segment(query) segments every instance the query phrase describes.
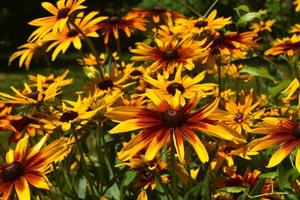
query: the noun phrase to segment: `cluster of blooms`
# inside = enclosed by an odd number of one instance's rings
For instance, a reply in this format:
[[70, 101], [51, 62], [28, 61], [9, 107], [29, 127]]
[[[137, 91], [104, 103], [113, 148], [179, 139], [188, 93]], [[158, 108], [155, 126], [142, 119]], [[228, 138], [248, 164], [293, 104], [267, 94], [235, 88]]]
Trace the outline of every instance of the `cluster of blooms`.
[[[255, 199], [253, 192], [260, 185], [258, 196], [267, 199], [283, 199], [284, 195], [278, 185], [277, 175], [267, 176], [267, 172], [275, 172], [271, 168], [276, 166], [290, 155], [294, 167], [300, 172], [300, 125], [299, 121], [300, 97], [299, 69], [298, 62], [300, 43], [300, 24], [293, 26], [290, 32], [293, 36], [275, 41], [269, 49], [261, 49], [260, 44], [264, 42], [276, 20], [263, 20], [267, 15], [264, 11], [260, 11], [262, 17], [248, 26], [248, 31], [230, 31], [231, 17], [217, 17], [217, 11], [213, 10], [206, 16], [188, 18], [179, 13], [170, 11], [158, 6], [151, 9], [134, 8], [123, 16], [102, 16], [96, 11], [88, 12], [83, 0], [58, 0], [56, 5], [43, 1], [42, 6], [52, 15], [28, 22], [36, 28], [23, 46], [9, 58], [9, 63], [19, 57], [19, 65], [28, 68], [33, 57], [52, 51], [51, 61], [55, 61], [60, 54], [65, 54], [72, 44], [75, 49], [81, 50], [85, 44], [91, 52], [78, 60], [90, 82], [77, 94], [77, 100], [66, 100], [62, 93], [64, 87], [72, 84], [73, 80], [67, 78], [68, 70], [59, 76], [30, 75], [29, 80], [21, 90], [11, 86], [14, 94], [0, 93], [0, 129], [11, 133], [10, 141], [17, 142], [15, 151], [9, 150], [6, 156], [6, 163], [0, 167], [0, 190], [4, 199], [8, 199], [14, 188], [19, 199], [30, 199], [29, 183], [36, 188], [49, 190], [50, 182], [45, 175], [53, 170], [54, 174], [62, 173], [69, 188], [61, 187], [59, 177], [54, 177], [52, 186], [71, 199], [81, 195], [87, 198], [135, 198], [139, 200], [158, 199], [162, 196], [174, 199], [186, 198], [198, 191], [197, 195], [205, 195], [207, 191], [198, 192], [208, 184], [210, 199], [236, 199], [242, 194]], [[256, 70], [243, 64], [246, 59], [260, 57], [274, 63], [267, 55], [281, 55], [290, 63], [291, 75], [282, 77], [285, 81], [281, 84], [272, 75]], [[121, 33], [130, 38], [136, 30], [147, 31], [148, 39], [143, 42], [137, 42], [135, 47], [122, 54], [120, 46]], [[98, 53], [91, 38], [103, 38], [107, 51], [103, 53]], [[111, 51], [109, 44], [113, 36], [116, 41], [118, 53]], [[242, 168], [237, 161], [251, 163], [250, 159], [260, 163]], [[29, 139], [33, 141], [41, 136], [40, 140], [27, 150]], [[270, 95], [262, 94], [263, 87], [274, 91]], [[294, 181], [292, 189], [299, 192], [298, 182]], [[53, 141], [42, 149], [42, 146], [49, 137]], [[77, 184], [71, 181], [80, 181], [80, 192], [76, 191]], [[266, 149], [270, 149], [265, 155], [261, 152]], [[127, 132], [133, 134], [112, 135]], [[131, 186], [137, 190], [125, 190]], [[65, 165], [58, 168], [60, 161]], [[120, 195], [112, 194], [117, 190]], [[108, 169], [109, 174], [102, 173]]]

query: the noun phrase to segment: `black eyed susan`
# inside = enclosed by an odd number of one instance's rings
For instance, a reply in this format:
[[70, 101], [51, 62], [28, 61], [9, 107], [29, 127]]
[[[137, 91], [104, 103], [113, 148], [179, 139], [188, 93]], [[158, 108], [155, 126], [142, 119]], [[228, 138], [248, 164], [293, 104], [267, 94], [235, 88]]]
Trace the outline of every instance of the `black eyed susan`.
[[152, 63], [148, 69], [152, 71], [156, 71], [162, 68], [166, 72], [172, 73], [176, 67], [182, 66], [189, 70], [193, 69], [195, 65], [193, 61], [207, 55], [207, 49], [209, 45], [205, 47], [203, 47], [206, 41], [205, 39], [200, 41], [195, 41], [191, 39], [187, 38], [179, 39], [173, 38], [173, 40], [167, 41], [163, 41], [157, 38], [155, 40], [155, 47], [151, 47], [144, 43], [137, 43], [137, 49], [131, 49], [131, 53], [132, 52], [139, 55], [132, 56], [131, 60], [138, 61], [151, 61]]
[[64, 100], [62, 104], [62, 112], [57, 112], [53, 113], [54, 115], [57, 119], [53, 121], [54, 126], [59, 126], [65, 131], [69, 130], [71, 127], [71, 125], [73, 125], [75, 129], [81, 129], [83, 125], [87, 124], [94, 115], [96, 115], [100, 108], [96, 108], [95, 110], [91, 110], [90, 103], [92, 102], [88, 101], [83, 101], [79, 95], [78, 98], [76, 102], [74, 101]]
[[146, 31], [146, 21], [142, 18], [137, 15], [128, 13], [127, 15], [121, 17], [117, 16], [110, 16], [104, 21], [98, 24], [98, 28], [103, 31], [104, 35], [104, 43], [107, 44], [109, 40], [109, 37], [112, 33], [115, 39], [119, 39], [119, 31], [122, 30], [124, 31], [127, 37], [130, 37], [135, 29], [143, 31]]
[[259, 151], [270, 148], [274, 147], [276, 145], [280, 145], [280, 146], [271, 157], [267, 166], [269, 168], [273, 167], [277, 165], [283, 161], [288, 155], [290, 155], [293, 150], [297, 150], [295, 162], [295, 166], [300, 173], [300, 152], [299, 148], [300, 128], [300, 124], [295, 120], [287, 118], [279, 118], [267, 117], [250, 132], [260, 134], [267, 134], [264, 137], [254, 140], [249, 143], [249, 147], [254, 151]]
[[150, 9], [134, 8], [128, 13], [136, 15], [143, 17], [152, 18], [153, 22], [158, 23], [159, 23], [161, 18], [162, 18], [166, 21], [168, 21], [170, 19], [185, 18], [185, 16], [177, 12], [173, 11], [169, 11], [164, 8], [165, 7], [160, 6], [156, 6]]
[[151, 109], [142, 107], [123, 107], [113, 108], [111, 112], [107, 113], [107, 117], [120, 123], [110, 131], [111, 134], [120, 133], [142, 129], [144, 129], [120, 150], [119, 157], [122, 160], [127, 160], [131, 158], [143, 148], [147, 147], [145, 155], [145, 160], [152, 160], [157, 153], [168, 140], [173, 139], [180, 161], [184, 163], [184, 138], [192, 145], [201, 161], [206, 163], [209, 159], [208, 154], [203, 144], [194, 131], [200, 131], [209, 135], [236, 142], [240, 142], [244, 140], [233, 130], [219, 124], [214, 121], [207, 119], [210, 115], [218, 106], [219, 99], [214, 100], [213, 103], [209, 104], [194, 112], [192, 111], [199, 102], [199, 98], [195, 97], [188, 102], [185, 106], [181, 107], [179, 104], [179, 100], [173, 105], [164, 100], [151, 90], [147, 90], [146, 93], [147, 97], [154, 103], [155, 107]]
[[231, 60], [238, 59], [243, 59], [251, 48], [258, 47], [258, 45], [255, 41], [254, 39], [257, 35], [257, 33], [251, 32], [245, 32], [241, 33], [235, 32], [230, 32], [223, 34], [218, 32], [214, 32], [209, 36], [207, 41], [209, 45], [211, 43], [209, 51], [207, 55], [209, 55], [202, 61], [207, 63], [208, 65], [212, 66], [216, 63], [216, 59], [217, 59], [221, 62], [227, 62]]
[[19, 49], [19, 50], [12, 54], [9, 58], [9, 65], [11, 65], [12, 61], [16, 59], [18, 57], [20, 57], [19, 62], [19, 67], [25, 65], [26, 69], [29, 69], [30, 64], [32, 59], [39, 51], [42, 47], [43, 46], [43, 42], [41, 41], [37, 41], [35, 42], [29, 42], [17, 48]]
[[154, 86], [154, 88], [159, 95], [160, 96], [165, 99], [170, 100], [171, 104], [175, 101], [177, 101], [175, 94], [176, 94], [176, 91], [180, 92], [180, 105], [184, 106], [186, 102], [186, 99], [190, 99], [193, 98], [196, 93], [202, 93], [202, 97], [206, 97], [205, 96], [214, 94], [214, 89], [216, 89], [217, 85], [213, 83], [206, 83], [200, 84], [199, 82], [203, 80], [205, 77], [205, 71], [201, 72], [197, 76], [193, 78], [187, 75], [186, 75], [182, 77], [182, 67], [179, 67], [177, 70], [173, 80], [169, 80], [165, 78], [165, 77], [158, 73], [156, 79], [155, 79], [148, 75], [145, 75], [145, 80], [152, 86]]
[[[93, 11], [95, 12], [91, 12], [86, 15], [83, 14], [85, 13], [79, 13], [73, 23], [77, 26], [76, 27], [72, 24], [68, 24], [70, 25], [65, 27], [64, 28], [61, 32], [57, 33], [52, 32], [52, 33], [47, 34], [47, 36], [43, 39], [50, 42], [51, 40], [51, 44], [48, 46], [47, 51], [49, 51], [54, 48], [55, 48], [52, 54], [52, 61], [56, 59], [57, 56], [60, 52], [65, 53], [71, 44], [78, 50], [82, 48], [82, 44], [81, 39], [83, 39], [83, 34], [87, 37], [99, 37], [98, 33], [96, 31], [98, 30], [98, 26], [97, 24], [107, 18], [105, 17], [97, 17], [98, 13], [98, 12]], [[80, 31], [77, 29], [79, 27]]]
[[14, 96], [1, 92], [0, 93], [0, 101], [6, 103], [16, 104], [23, 105], [39, 105], [44, 103], [53, 101], [56, 96], [62, 92], [58, 91], [57, 83], [53, 83], [48, 86], [47, 88], [43, 87], [42, 80], [38, 79], [36, 87], [32, 88], [26, 83], [24, 83], [24, 89], [20, 91], [15, 88], [12, 86], [11, 88], [15, 94]]
[[50, 182], [46, 176], [51, 170], [52, 163], [61, 161], [70, 152], [72, 145], [71, 146], [72, 141], [67, 138], [61, 138], [52, 142], [48, 145], [42, 148], [46, 141], [49, 135], [45, 135], [40, 141], [30, 148], [28, 148], [29, 137], [27, 135], [17, 143], [15, 150], [10, 149], [6, 155], [6, 164], [0, 165], [0, 190], [2, 193], [2, 199], [8, 200], [14, 190], [15, 190], [19, 200], [30, 200], [30, 191], [29, 184], [36, 188], [49, 190], [50, 186]]
[[275, 55], [286, 54], [289, 56], [294, 56], [298, 51], [299, 53], [300, 41], [300, 35], [294, 35], [291, 37], [286, 37], [282, 39], [278, 39], [273, 42], [272, 47], [266, 50], [264, 54], [267, 55]]
[[254, 121], [260, 119], [263, 114], [264, 114], [264, 110], [256, 110], [260, 104], [260, 101], [254, 102], [253, 93], [251, 90], [250, 94], [246, 95], [244, 91], [243, 90], [239, 98], [232, 98], [226, 101], [225, 107], [226, 111], [223, 111], [219, 110], [214, 113], [219, 116], [219, 121], [223, 123], [232, 128], [241, 134], [242, 132], [245, 133], [249, 132], [254, 125]]
[[276, 21], [275, 19], [271, 19], [273, 20], [260, 21], [257, 23], [253, 23], [250, 27], [250, 29], [257, 33], [265, 31], [268, 32], [272, 32], [271, 26], [272, 27]]
[[197, 19], [178, 19], [175, 21], [175, 25], [173, 29], [174, 33], [181, 34], [191, 37], [196, 36], [201, 36], [201, 33], [205, 31], [214, 32], [221, 29], [227, 25], [231, 23], [231, 17], [225, 18], [224, 17], [216, 18], [217, 14], [217, 10], [213, 10], [206, 18], [202, 17], [201, 17]]
[[28, 23], [30, 24], [30, 25], [38, 27], [31, 35], [28, 40], [35, 40], [41, 38], [42, 38], [48, 33], [52, 31], [55, 33], [59, 32], [65, 28], [70, 17], [77, 12], [85, 8], [87, 8], [86, 7], [82, 5], [85, 1], [86, 0], [58, 0], [56, 6], [56, 7], [52, 4], [48, 2], [42, 2], [42, 7], [46, 9], [48, 12], [52, 14], [52, 16], [44, 17], [36, 19]]

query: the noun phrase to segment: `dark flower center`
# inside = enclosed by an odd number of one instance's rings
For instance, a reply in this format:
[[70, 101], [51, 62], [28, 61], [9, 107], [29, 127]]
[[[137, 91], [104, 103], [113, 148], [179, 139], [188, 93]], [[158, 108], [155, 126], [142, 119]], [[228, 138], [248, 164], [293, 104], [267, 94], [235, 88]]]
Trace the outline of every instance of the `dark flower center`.
[[61, 8], [63, 9], [59, 9], [57, 14], [57, 18], [58, 20], [64, 18], [66, 18], [68, 15], [70, 11], [70, 8]]
[[36, 121], [25, 116], [20, 119], [16, 120], [11, 120], [11, 124], [17, 131], [21, 132], [31, 123], [37, 122]]
[[113, 16], [109, 18], [110, 23], [115, 24], [119, 23], [121, 20], [121, 18], [117, 16]]
[[161, 120], [162, 124], [168, 127], [173, 128], [181, 126], [186, 122], [186, 119], [184, 113], [173, 109], [171, 109], [161, 113]]
[[45, 83], [50, 84], [54, 82], [54, 80], [53, 79], [49, 79], [45, 81]]
[[135, 70], [131, 72], [130, 75], [133, 76], [141, 76], [142, 74], [142, 72], [138, 70]]
[[174, 60], [178, 58], [179, 58], [179, 54], [178, 50], [168, 50], [164, 52], [163, 55], [163, 59], [167, 60], [169, 61]]
[[160, 6], [156, 6], [151, 9], [153, 12], [161, 13], [159, 12], [166, 12], [166, 8], [165, 10], [164, 8]]
[[239, 112], [235, 114], [234, 121], [239, 122], [237, 123], [241, 123], [243, 119], [244, 115], [241, 113]]
[[22, 176], [24, 173], [25, 169], [20, 162], [16, 161], [11, 164], [5, 167], [2, 172], [1, 177], [4, 182], [10, 182], [15, 180]]
[[208, 22], [204, 20], [199, 20], [201, 21], [197, 21], [194, 25], [195, 27], [200, 28], [204, 27], [208, 25]]
[[218, 45], [222, 43], [223, 39], [221, 35], [216, 35], [213, 37], [213, 41], [214, 45]]
[[78, 117], [78, 113], [74, 111], [70, 110], [69, 111], [65, 111], [61, 117], [60, 116], [60, 121], [63, 122], [68, 122], [72, 120], [73, 120]]
[[173, 96], [175, 95], [176, 91], [177, 90], [178, 90], [182, 93], [184, 93], [185, 90], [182, 84], [175, 82], [167, 86], [167, 89], [168, 93], [172, 95]]
[[33, 91], [35, 92], [32, 92], [26, 95], [28, 97], [35, 100], [39, 100], [38, 99], [39, 92], [37, 91]]
[[293, 129], [293, 135], [298, 139], [300, 139], [300, 124], [296, 125]]
[[77, 30], [73, 29], [72, 29], [67, 33], [67, 37], [70, 37], [68, 38], [73, 37], [74, 37], [78, 35], [79, 33]]
[[112, 89], [114, 86], [113, 81], [108, 79], [109, 80], [104, 80], [100, 81], [97, 85], [100, 90], [105, 90]]

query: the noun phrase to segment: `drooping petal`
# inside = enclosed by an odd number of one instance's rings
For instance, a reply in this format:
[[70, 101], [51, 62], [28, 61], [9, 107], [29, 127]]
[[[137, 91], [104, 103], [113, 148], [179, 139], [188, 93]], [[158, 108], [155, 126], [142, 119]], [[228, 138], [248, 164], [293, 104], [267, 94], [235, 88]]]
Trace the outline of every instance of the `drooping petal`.
[[155, 138], [151, 141], [150, 145], [149, 145], [145, 154], [145, 158], [148, 162], [149, 161], [153, 160], [157, 153], [162, 147], [165, 143], [170, 134], [170, 130], [161, 129], [157, 134]]
[[50, 184], [48, 179], [46, 179], [48, 178], [44, 176], [41, 174], [37, 174], [31, 173], [29, 174], [25, 174], [25, 177], [28, 182], [32, 185], [37, 188], [49, 190], [49, 186]]
[[28, 141], [29, 137], [30, 136], [26, 135], [17, 143], [15, 150], [14, 159], [15, 160], [21, 161], [23, 158], [26, 152], [27, 148]]
[[24, 177], [22, 176], [17, 180], [15, 180], [15, 188], [18, 198], [18, 199], [23, 200], [30, 200], [30, 191], [28, 183]]
[[178, 154], [180, 162], [183, 163], [184, 163], [185, 154], [184, 149], [184, 143], [183, 138], [181, 134], [182, 133], [178, 131], [180, 130], [175, 130], [173, 134], [173, 140], [177, 154]]

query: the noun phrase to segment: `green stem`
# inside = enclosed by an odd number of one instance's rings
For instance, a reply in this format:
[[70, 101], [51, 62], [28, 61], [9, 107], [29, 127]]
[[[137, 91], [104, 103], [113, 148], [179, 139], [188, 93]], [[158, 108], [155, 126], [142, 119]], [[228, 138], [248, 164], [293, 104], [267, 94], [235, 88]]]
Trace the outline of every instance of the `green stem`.
[[186, 1], [176, 0], [178, 3], [185, 7], [193, 13], [197, 15], [198, 17], [202, 17], [202, 15], [192, 7], [185, 2]]
[[74, 28], [81, 34], [83, 38], [86, 42], [88, 46], [91, 51], [91, 53], [95, 56], [96, 62], [100, 72], [101, 79], [104, 79], [104, 75], [101, 69], [101, 65], [98, 52], [97, 51], [91, 40], [87, 37], [83, 31], [77, 26], [75, 22], [70, 20], [71, 26], [72, 24]]
[[211, 6], [209, 8], [204, 15], [204, 17], [208, 17], [207, 16], [218, 2], [218, 0], [215, 0]]
[[[175, 155], [176, 151], [174, 142], [171, 138], [172, 143], [171, 141], [171, 149], [170, 162], [169, 167], [170, 165], [171, 179], [171, 192], [172, 198], [173, 200], [177, 200], [178, 199], [177, 184], [176, 168], [176, 164]], [[174, 134], [173, 132], [172, 134]]]
[[117, 51], [119, 56], [121, 57], [122, 54], [121, 47], [120, 39], [118, 39], [120, 38], [116, 39]]

